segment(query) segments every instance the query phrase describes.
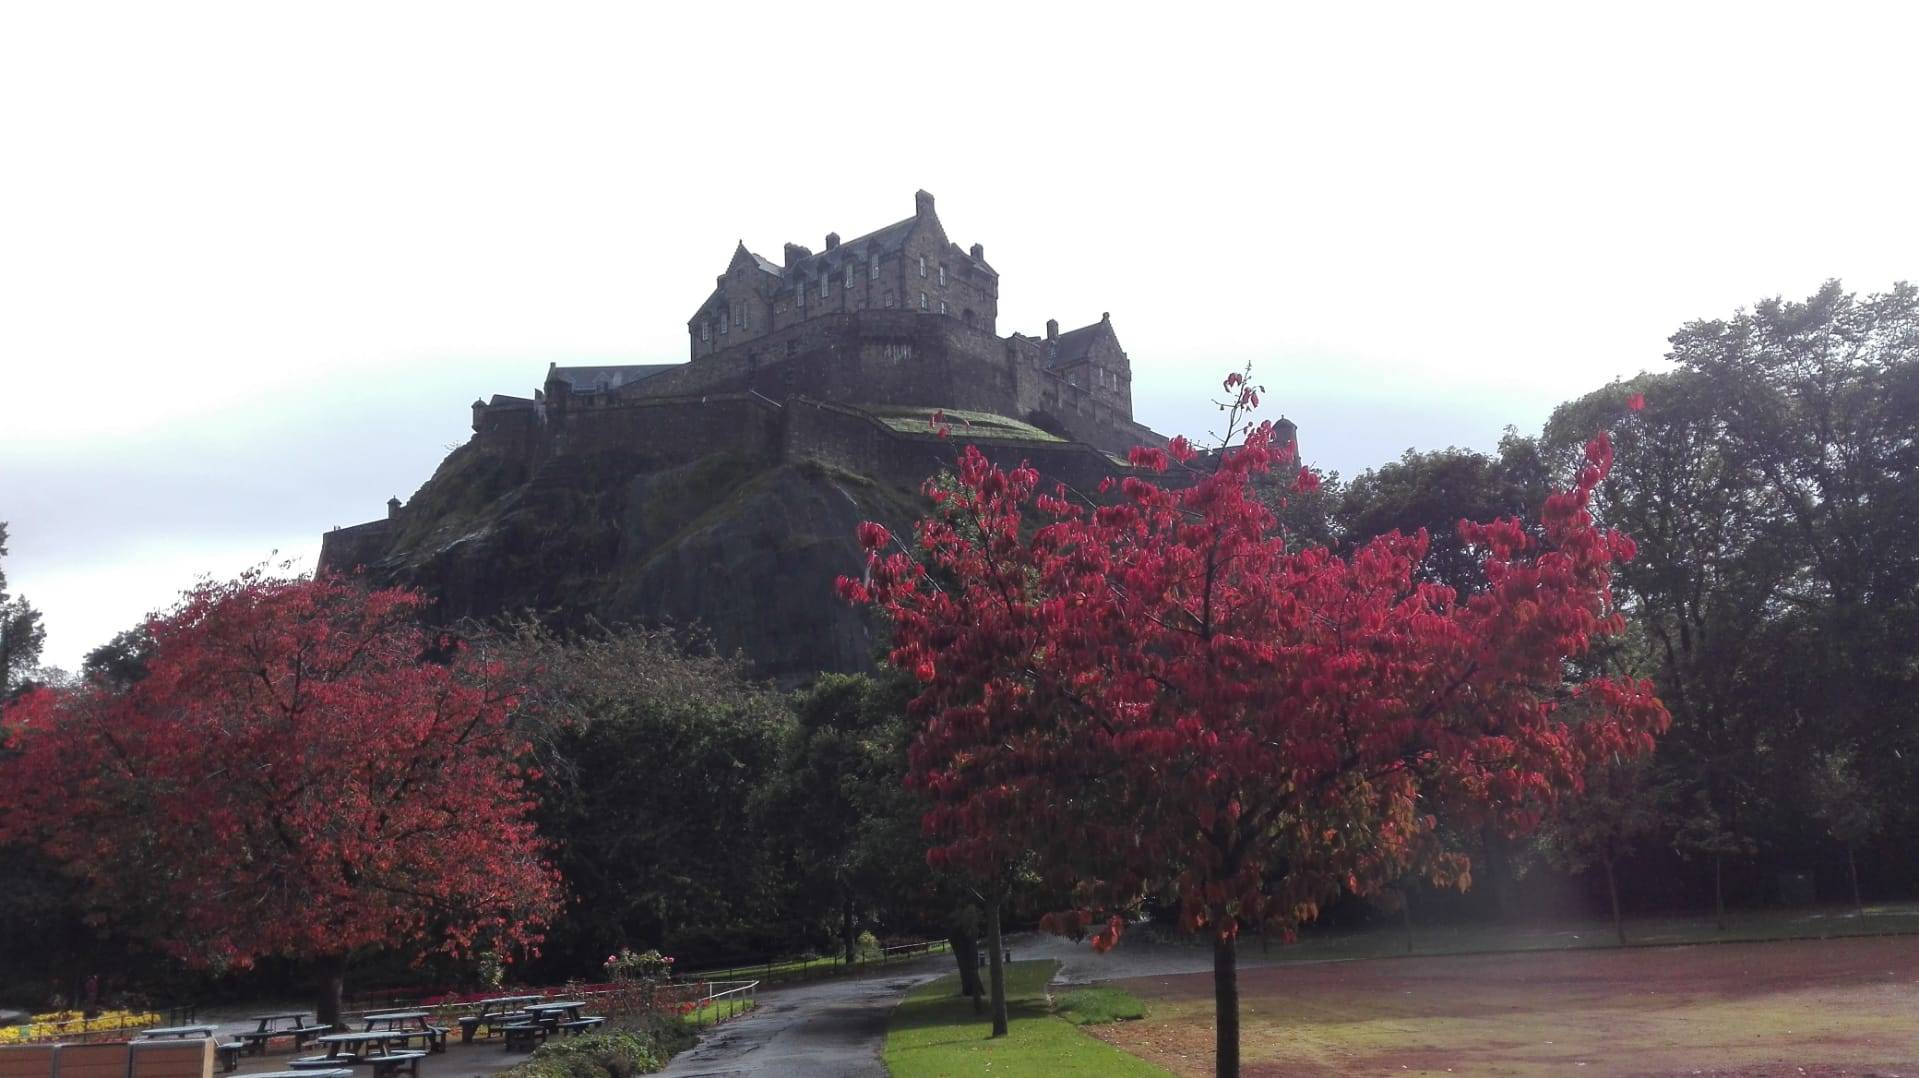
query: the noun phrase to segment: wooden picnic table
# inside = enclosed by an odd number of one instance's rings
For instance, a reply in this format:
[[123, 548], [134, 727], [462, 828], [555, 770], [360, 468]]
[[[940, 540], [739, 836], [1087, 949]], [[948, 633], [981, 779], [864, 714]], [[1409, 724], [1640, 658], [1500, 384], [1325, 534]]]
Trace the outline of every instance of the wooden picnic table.
[[432, 1013], [424, 1010], [409, 1010], [366, 1014], [362, 1016], [368, 1031], [372, 1031], [376, 1024], [383, 1024], [384, 1029], [400, 1029], [409, 1024], [423, 1029]]
[[211, 1025], [187, 1025], [189, 1026], [157, 1027], [141, 1030], [138, 1035], [139, 1039], [188, 1038], [211, 1037], [217, 1028]]
[[[331, 1027], [311, 1024], [308, 1020], [309, 1011], [253, 1015], [248, 1019], [257, 1023], [256, 1030], [241, 1032], [235, 1035], [237, 1042], [243, 1045], [242, 1052], [249, 1055], [264, 1055], [268, 1042], [277, 1037], [293, 1037], [295, 1052], [304, 1049], [308, 1041], [322, 1034], [331, 1032]], [[280, 1022], [289, 1022], [285, 1027]]]
[[[323, 1069], [330, 1060], [372, 1066], [375, 1075], [389, 1074], [403, 1065], [416, 1075], [418, 1061], [426, 1056], [428, 1052], [409, 1050], [406, 1044], [411, 1038], [421, 1036], [421, 1032], [369, 1031], [370, 1032], [329, 1034], [317, 1039], [328, 1046], [328, 1055], [292, 1061], [295, 1068], [310, 1073], [312, 1069]], [[401, 1042], [397, 1051], [390, 1043], [394, 1041]], [[360, 1051], [363, 1046], [378, 1051]]]

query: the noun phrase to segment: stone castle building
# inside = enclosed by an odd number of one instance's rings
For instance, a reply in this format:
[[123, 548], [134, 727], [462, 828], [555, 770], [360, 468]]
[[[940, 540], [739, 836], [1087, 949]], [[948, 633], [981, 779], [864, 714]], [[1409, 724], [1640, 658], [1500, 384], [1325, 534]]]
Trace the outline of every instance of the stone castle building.
[[[920, 191], [912, 216], [846, 242], [829, 233], [820, 252], [789, 243], [778, 264], [739, 246], [687, 323], [690, 356], [686, 363], [550, 367], [531, 397], [499, 395], [472, 403], [473, 439], [453, 452], [411, 502], [389, 501], [385, 518], [331, 531], [323, 537], [320, 569], [368, 568], [393, 579], [419, 580], [423, 572], [485, 581], [487, 572], [447, 568], [486, 531], [476, 520], [532, 520], [542, 529], [577, 511], [577, 496], [595, 483], [627, 483], [637, 492], [664, 473], [726, 458], [760, 470], [817, 465], [910, 492], [951, 462], [956, 441], [968, 441], [1007, 467], [1028, 462], [1047, 480], [1091, 491], [1106, 477], [1125, 471], [1128, 449], [1165, 440], [1133, 419], [1132, 366], [1109, 317], [1064, 333], [1050, 320], [1042, 334], [998, 333], [1000, 278], [978, 243], [963, 249], [947, 237], [930, 194]], [[614, 531], [612, 560], [638, 555], [649, 540], [631, 519]], [[934, 410], [963, 414], [946, 441], [927, 422]], [[460, 609], [470, 614], [487, 608], [477, 600]], [[614, 499], [631, 510], [636, 493]], [[830, 532], [842, 544], [850, 524]]]
[[682, 364], [550, 368], [545, 385], [530, 398], [499, 396], [474, 405], [475, 430], [566, 423], [562, 417], [638, 400], [749, 393], [780, 401], [795, 397], [845, 404], [968, 410], [1003, 415], [1112, 454], [1164, 440], [1132, 419], [1132, 370], [1109, 317], [1065, 333], [1051, 320], [1042, 335], [997, 335], [999, 278], [978, 243], [964, 250], [949, 238], [937, 215], [931, 193], [915, 194], [914, 215], [847, 242], [829, 232], [819, 253], [789, 242], [778, 264], [738, 244], [713, 290], [688, 321], [689, 362]]

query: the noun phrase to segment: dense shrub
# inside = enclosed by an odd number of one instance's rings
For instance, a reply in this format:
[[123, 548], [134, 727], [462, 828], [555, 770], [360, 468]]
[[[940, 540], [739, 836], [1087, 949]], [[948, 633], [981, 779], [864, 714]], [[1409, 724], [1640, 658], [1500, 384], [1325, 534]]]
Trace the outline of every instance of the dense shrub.
[[620, 1031], [592, 1034], [547, 1042], [526, 1061], [502, 1073], [502, 1078], [628, 1078], [657, 1071], [692, 1038], [678, 1029], [678, 1023], [662, 1022], [641, 1031]]

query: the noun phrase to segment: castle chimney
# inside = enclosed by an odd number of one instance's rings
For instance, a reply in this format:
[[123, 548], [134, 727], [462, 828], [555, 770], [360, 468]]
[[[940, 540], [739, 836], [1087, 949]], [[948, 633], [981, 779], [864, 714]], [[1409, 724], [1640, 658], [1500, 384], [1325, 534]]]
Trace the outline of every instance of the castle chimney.
[[829, 232], [825, 238], [825, 249], [830, 250], [835, 249], [840, 244], [840, 236], [835, 232]]
[[399, 514], [402, 503], [396, 496], [390, 498], [387, 503], [388, 511], [388, 519], [395, 519]]
[[795, 265], [798, 261], [811, 255], [810, 249], [802, 245], [790, 243], [785, 243], [784, 252], [784, 265], [789, 268]]
[[1046, 324], [1046, 340], [1051, 341], [1056, 340], [1058, 335], [1058, 321], [1055, 319], [1049, 319]]
[[922, 189], [915, 192], [915, 214], [919, 217], [928, 217], [934, 215], [934, 196]]
[[983, 262], [983, 245], [976, 243], [970, 247], [970, 255], [976, 261]]

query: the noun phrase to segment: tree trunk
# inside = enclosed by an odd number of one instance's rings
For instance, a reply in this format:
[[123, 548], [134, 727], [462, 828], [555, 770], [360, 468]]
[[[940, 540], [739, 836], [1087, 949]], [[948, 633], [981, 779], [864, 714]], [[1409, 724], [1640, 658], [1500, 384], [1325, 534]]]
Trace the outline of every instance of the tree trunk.
[[1216, 1078], [1239, 1078], [1239, 1002], [1237, 981], [1235, 940], [1215, 934], [1214, 965], [1216, 1011]]
[[1623, 946], [1627, 943], [1623, 928], [1623, 923], [1615, 872], [1614, 859], [1609, 856], [1602, 858], [1608, 890], [1613, 921], [1618, 943]]
[[1846, 843], [1847, 863], [1850, 883], [1857, 913], [1862, 920], [1866, 917], [1857, 875], [1854, 847], [1852, 843]]
[[317, 986], [316, 1014], [318, 1023], [338, 1030], [344, 1028], [341, 1018], [343, 1007], [344, 979], [347, 963], [345, 955], [325, 957], [318, 962], [319, 976]]
[[1715, 854], [1713, 861], [1714, 907], [1716, 929], [1723, 932], [1725, 928], [1725, 912], [1723, 894], [1722, 856]]
[[845, 964], [850, 967], [858, 959], [852, 898], [850, 894], [842, 894], [842, 936]]
[[959, 994], [973, 998], [977, 1009], [984, 991], [978, 972], [978, 940], [970, 933], [955, 931], [950, 933], [948, 939], [958, 967], [960, 990]]
[[1411, 890], [1408, 888], [1401, 891], [1401, 906], [1406, 952], [1410, 955], [1414, 950], [1414, 928], [1411, 910]]
[[1003, 944], [1001, 926], [1001, 906], [1003, 902], [1003, 892], [994, 892], [987, 904], [987, 938], [991, 1002], [992, 1037], [1006, 1036], [1008, 1032], [1008, 1015], [1004, 981]]
[[1496, 918], [1502, 922], [1510, 920], [1514, 912], [1515, 900], [1511, 890], [1511, 875], [1508, 869], [1506, 840], [1493, 829], [1488, 829], [1485, 834], [1487, 861], [1487, 874], [1490, 878], [1491, 890], [1494, 901]]

